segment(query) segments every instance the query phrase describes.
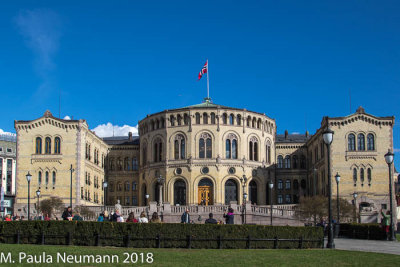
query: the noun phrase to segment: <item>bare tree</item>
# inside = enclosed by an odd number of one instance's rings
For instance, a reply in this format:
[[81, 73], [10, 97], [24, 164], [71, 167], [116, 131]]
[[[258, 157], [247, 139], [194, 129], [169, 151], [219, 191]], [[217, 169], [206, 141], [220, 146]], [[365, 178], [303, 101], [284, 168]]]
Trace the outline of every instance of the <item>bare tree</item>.
[[42, 200], [40, 203], [40, 210], [46, 215], [47, 213], [50, 218], [55, 212], [62, 211], [63, 207], [64, 209], [64, 204], [62, 200], [58, 197], [50, 197], [50, 198]]

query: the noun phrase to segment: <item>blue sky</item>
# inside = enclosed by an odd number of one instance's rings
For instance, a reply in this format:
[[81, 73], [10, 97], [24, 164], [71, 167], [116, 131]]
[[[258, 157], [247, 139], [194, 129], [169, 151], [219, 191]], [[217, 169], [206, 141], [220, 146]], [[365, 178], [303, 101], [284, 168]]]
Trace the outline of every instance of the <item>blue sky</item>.
[[[307, 128], [312, 134], [318, 128], [323, 116], [344, 116], [350, 114], [349, 89], [351, 93], [351, 111], [362, 105], [368, 113], [378, 116], [399, 116], [400, 85], [400, 1], [372, 1], [245, 1], [107, 1], [18, 1], [3, 3], [0, 12], [0, 80], [2, 111], [0, 118], [0, 130], [13, 132], [13, 121], [17, 119], [35, 119], [49, 109], [58, 117], [58, 99], [61, 91], [61, 117], [68, 116], [86, 119], [92, 129], [106, 123], [133, 128], [142, 117], [158, 111], [199, 103], [206, 95], [206, 80], [197, 81], [197, 75], [207, 58], [209, 59], [211, 97], [215, 103], [262, 112], [276, 119], [280, 134], [285, 131], [304, 133]], [[399, 122], [394, 127], [396, 153], [400, 151]]]

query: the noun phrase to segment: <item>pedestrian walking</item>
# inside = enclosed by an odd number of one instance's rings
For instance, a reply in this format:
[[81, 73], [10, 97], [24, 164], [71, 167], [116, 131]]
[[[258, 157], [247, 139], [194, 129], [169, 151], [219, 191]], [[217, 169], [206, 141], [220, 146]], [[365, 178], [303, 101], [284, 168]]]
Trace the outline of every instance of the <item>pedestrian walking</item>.
[[189, 209], [185, 209], [187, 210], [182, 214], [181, 219], [181, 223], [190, 223], [190, 218]]

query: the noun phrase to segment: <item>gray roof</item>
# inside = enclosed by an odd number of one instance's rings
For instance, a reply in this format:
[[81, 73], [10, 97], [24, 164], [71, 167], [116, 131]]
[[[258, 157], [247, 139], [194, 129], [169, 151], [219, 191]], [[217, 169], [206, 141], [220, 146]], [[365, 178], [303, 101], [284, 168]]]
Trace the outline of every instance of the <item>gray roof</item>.
[[139, 145], [139, 136], [132, 136], [131, 140], [129, 137], [130, 136], [116, 136], [112, 137], [106, 137], [102, 138], [104, 142], [108, 144], [109, 145]]
[[285, 139], [285, 134], [279, 134], [277, 135], [276, 136], [276, 143], [305, 143], [311, 137], [304, 134], [288, 134]]

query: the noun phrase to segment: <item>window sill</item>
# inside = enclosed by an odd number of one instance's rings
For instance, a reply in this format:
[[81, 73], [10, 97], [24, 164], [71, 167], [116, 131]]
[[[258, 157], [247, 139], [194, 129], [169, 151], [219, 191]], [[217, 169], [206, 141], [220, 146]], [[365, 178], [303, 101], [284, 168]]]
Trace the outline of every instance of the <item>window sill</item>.
[[345, 157], [346, 161], [350, 159], [372, 159], [376, 161], [378, 156], [378, 155], [377, 151], [369, 151], [365, 150], [367, 151], [346, 151], [345, 153]]

